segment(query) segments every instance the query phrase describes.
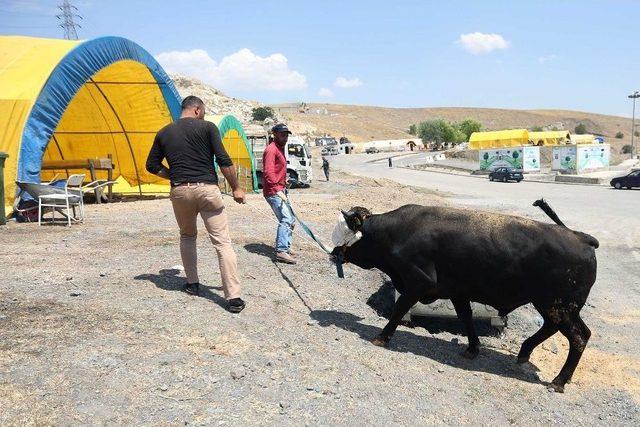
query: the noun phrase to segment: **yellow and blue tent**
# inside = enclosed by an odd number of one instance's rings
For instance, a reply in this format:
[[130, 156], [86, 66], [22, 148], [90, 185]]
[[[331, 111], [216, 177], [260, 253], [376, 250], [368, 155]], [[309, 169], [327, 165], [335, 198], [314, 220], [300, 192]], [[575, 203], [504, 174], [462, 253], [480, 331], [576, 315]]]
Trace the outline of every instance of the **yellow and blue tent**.
[[[153, 57], [135, 42], [119, 37], [105, 37], [84, 41], [75, 41], [17, 36], [0, 36], [0, 151], [10, 154], [5, 164], [5, 214], [10, 213], [16, 193], [15, 181], [38, 182], [52, 178], [56, 172], [84, 174], [84, 170], [42, 171], [42, 162], [50, 160], [79, 160], [111, 156], [115, 165], [113, 178], [117, 181], [113, 191], [120, 193], [168, 193], [168, 181], [146, 172], [145, 161], [156, 132], [180, 116], [180, 97], [171, 79]], [[239, 168], [239, 174], [248, 191], [257, 188], [251, 148], [239, 122], [232, 116], [213, 117], [220, 130], [223, 141]], [[99, 178], [106, 178], [106, 172], [99, 174]]]
[[134, 187], [140, 192], [146, 186], [167, 182], [145, 171], [145, 161], [156, 132], [180, 116], [180, 97], [171, 80], [152, 55], [130, 40], [118, 37], [105, 37], [84, 41], [74, 41], [16, 36], [0, 36], [0, 150], [9, 154], [5, 172], [5, 213], [10, 212], [15, 195], [15, 181], [42, 182], [41, 168], [43, 160], [59, 160], [101, 158], [111, 155], [115, 164], [115, 176], [123, 188]]

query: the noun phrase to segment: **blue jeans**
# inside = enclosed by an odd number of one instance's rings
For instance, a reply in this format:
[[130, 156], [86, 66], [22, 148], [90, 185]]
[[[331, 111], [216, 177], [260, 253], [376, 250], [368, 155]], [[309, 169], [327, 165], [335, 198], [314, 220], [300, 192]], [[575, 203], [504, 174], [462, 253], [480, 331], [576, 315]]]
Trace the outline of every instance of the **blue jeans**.
[[275, 250], [278, 252], [285, 252], [289, 250], [291, 246], [293, 225], [296, 222], [289, 207], [281, 198], [276, 195], [265, 197], [271, 207], [279, 223], [277, 230]]

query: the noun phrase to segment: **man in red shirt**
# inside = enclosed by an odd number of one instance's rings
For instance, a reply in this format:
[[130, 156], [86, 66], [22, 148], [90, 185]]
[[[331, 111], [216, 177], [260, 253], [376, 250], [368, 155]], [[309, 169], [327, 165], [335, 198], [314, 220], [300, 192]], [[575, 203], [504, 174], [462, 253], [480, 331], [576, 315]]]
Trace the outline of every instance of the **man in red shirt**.
[[285, 148], [290, 132], [285, 124], [280, 123], [274, 126], [272, 130], [274, 141], [266, 147], [263, 156], [263, 195], [271, 207], [279, 223], [277, 231], [275, 249], [277, 261], [296, 265], [296, 260], [291, 253], [292, 232], [295, 219], [291, 210], [288, 205], [287, 190], [287, 162], [285, 152]]

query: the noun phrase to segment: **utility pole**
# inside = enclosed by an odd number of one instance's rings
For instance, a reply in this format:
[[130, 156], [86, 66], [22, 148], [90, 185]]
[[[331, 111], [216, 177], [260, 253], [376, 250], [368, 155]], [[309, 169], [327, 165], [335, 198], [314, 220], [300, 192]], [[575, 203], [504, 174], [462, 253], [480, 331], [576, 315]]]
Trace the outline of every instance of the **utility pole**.
[[79, 11], [75, 6], [71, 4], [69, 0], [64, 0], [62, 4], [57, 6], [59, 10], [60, 8], [61, 13], [55, 16], [62, 21], [60, 25], [64, 30], [64, 38], [68, 40], [78, 40], [78, 36], [76, 28], [83, 28], [73, 20], [76, 18], [80, 20], [84, 18], [75, 12]]
[[636, 153], [634, 140], [635, 134], [635, 102], [637, 98], [640, 98], [640, 91], [636, 91], [627, 97], [633, 99], [633, 109], [632, 120], [631, 141], [632, 148], [631, 151], [631, 156], [633, 159]]

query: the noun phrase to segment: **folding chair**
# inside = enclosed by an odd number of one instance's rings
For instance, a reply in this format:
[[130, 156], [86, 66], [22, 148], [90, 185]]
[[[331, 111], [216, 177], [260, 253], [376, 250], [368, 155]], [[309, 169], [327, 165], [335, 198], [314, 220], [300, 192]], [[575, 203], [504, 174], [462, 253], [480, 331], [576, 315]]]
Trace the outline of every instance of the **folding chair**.
[[[67, 226], [71, 227], [71, 221], [81, 222], [84, 218], [84, 210], [82, 184], [85, 178], [85, 174], [78, 174], [74, 175], [70, 175], [66, 182], [63, 194], [43, 194], [38, 196], [38, 223], [41, 225], [43, 207], [48, 207], [52, 208], [52, 221], [55, 222], [55, 211], [62, 209], [66, 209], [66, 214], [62, 213], [67, 219]], [[76, 207], [79, 207], [79, 217], [76, 212]]]

